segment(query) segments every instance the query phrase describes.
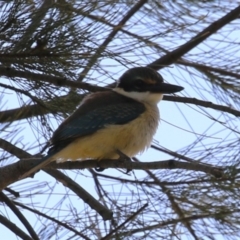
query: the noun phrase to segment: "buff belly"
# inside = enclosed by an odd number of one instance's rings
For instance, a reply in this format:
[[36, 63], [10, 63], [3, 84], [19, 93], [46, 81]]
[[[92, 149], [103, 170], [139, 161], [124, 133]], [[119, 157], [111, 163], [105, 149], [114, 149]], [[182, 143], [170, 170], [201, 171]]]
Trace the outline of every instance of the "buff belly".
[[159, 117], [159, 113], [157, 107], [150, 106], [146, 106], [147, 111], [144, 112], [141, 116], [127, 124], [121, 125], [110, 125], [102, 129], [91, 135], [79, 138], [74, 141], [50, 158], [58, 162], [79, 160], [94, 159], [116, 159], [120, 156], [116, 152], [116, 150], [119, 150], [128, 156], [132, 157], [138, 153], [143, 151], [151, 145], [152, 138], [156, 131], [158, 125]]

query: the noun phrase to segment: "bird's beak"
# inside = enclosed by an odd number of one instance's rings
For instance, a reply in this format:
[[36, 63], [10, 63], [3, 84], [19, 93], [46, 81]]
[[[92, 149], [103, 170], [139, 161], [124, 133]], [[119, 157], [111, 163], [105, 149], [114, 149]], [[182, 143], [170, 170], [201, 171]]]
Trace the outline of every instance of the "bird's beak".
[[163, 83], [159, 83], [155, 85], [152, 85], [149, 90], [150, 92], [157, 93], [173, 93], [178, 92], [183, 90], [184, 88], [180, 86], [167, 83], [161, 82]]

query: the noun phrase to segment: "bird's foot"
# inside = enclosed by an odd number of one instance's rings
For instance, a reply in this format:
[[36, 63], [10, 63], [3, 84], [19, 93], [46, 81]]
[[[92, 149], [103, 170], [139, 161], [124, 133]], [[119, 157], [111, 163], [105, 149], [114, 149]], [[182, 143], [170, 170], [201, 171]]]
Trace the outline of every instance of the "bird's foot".
[[117, 149], [116, 151], [119, 156], [118, 160], [127, 161], [131, 161], [131, 158], [119, 150]]
[[[119, 150], [117, 148], [117, 153], [119, 156], [118, 160], [125, 162], [131, 162], [132, 161], [131, 158]], [[133, 169], [126, 169], [126, 174], [130, 173], [132, 170]]]
[[96, 172], [102, 172], [106, 169], [104, 168], [99, 166], [99, 161], [97, 161], [97, 167], [94, 168]]
[[93, 169], [97, 172], [102, 172], [106, 169], [101, 167], [97, 167]]
[[[119, 150], [117, 148], [116, 152], [119, 156], [119, 158], [117, 160], [124, 162], [130, 162], [132, 161], [131, 158]], [[106, 169], [99, 166], [95, 167], [97, 168], [94, 168], [96, 172], [101, 172], [105, 170]], [[130, 169], [126, 169], [126, 174], [130, 173], [132, 170]]]

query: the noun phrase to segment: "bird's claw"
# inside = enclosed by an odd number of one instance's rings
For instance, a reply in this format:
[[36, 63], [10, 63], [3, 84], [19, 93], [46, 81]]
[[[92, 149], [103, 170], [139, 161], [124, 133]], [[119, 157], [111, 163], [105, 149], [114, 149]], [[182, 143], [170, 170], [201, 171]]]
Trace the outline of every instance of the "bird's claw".
[[[118, 160], [125, 162], [131, 162], [132, 161], [131, 158], [119, 150], [117, 148], [117, 153], [119, 156]], [[126, 169], [126, 174], [130, 173], [132, 170], [133, 169]]]
[[[119, 156], [119, 158], [117, 160], [124, 162], [130, 162], [132, 161], [131, 158], [119, 150], [117, 149], [116, 151]], [[106, 169], [101, 167], [97, 166], [99, 167], [94, 168], [96, 172], [101, 172], [105, 170]], [[133, 169], [126, 169], [126, 174], [130, 173], [132, 170]]]

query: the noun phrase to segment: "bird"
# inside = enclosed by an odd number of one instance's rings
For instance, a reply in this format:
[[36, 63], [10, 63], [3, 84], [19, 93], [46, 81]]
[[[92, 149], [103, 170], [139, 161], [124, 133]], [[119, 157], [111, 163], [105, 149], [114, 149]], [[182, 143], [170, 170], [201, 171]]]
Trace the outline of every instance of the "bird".
[[50, 141], [50, 149], [45, 157], [28, 171], [23, 174], [21, 178], [27, 177], [53, 161], [59, 162], [70, 161], [82, 161], [90, 159], [119, 159], [121, 153], [130, 158], [143, 151], [149, 147], [156, 132], [160, 119], [159, 110], [157, 104], [163, 98], [163, 94], [177, 93], [185, 88], [164, 82], [163, 77], [156, 71], [148, 67], [135, 67], [126, 71], [118, 80], [115, 87], [107, 91], [95, 92], [85, 96], [78, 107], [75, 112], [63, 121], [55, 131]]

